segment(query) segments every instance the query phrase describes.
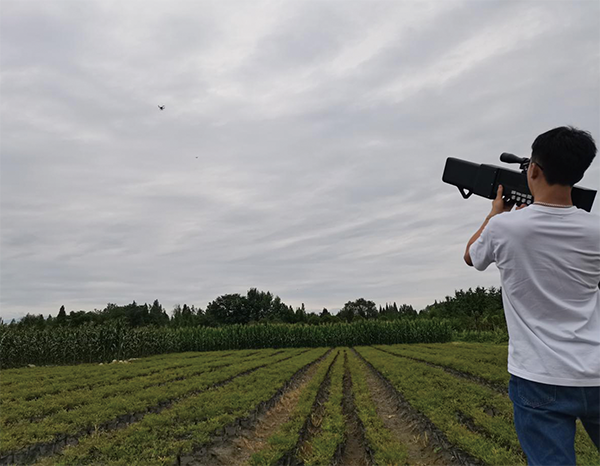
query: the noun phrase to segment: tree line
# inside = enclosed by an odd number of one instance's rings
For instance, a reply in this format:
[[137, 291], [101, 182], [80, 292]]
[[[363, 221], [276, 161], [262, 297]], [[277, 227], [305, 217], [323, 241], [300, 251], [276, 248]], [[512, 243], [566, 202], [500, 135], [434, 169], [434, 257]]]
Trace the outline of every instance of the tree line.
[[497, 331], [507, 331], [502, 300], [502, 292], [501, 288], [490, 287], [487, 291], [484, 287], [477, 287], [474, 291], [470, 288], [466, 291], [461, 290], [455, 291], [455, 297], [446, 296], [444, 301], [434, 303], [425, 307], [418, 315], [424, 318], [443, 318], [450, 322], [454, 330]]
[[370, 320], [423, 319], [441, 318], [449, 320], [455, 330], [505, 330], [506, 326], [502, 308], [501, 289], [478, 287], [474, 290], [456, 291], [453, 297], [447, 296], [441, 303], [436, 301], [418, 313], [411, 305], [403, 304], [399, 306], [395, 303], [377, 306], [374, 302], [363, 298], [347, 302], [337, 314], [333, 314], [325, 308], [319, 313], [307, 312], [303, 304], [295, 309], [281, 301], [278, 296], [252, 288], [244, 296], [240, 294], [226, 294], [218, 297], [203, 309], [192, 306], [175, 304], [170, 316], [157, 299], [150, 305], [133, 303], [122, 306], [110, 303], [103, 310], [67, 312], [62, 305], [56, 316], [48, 316], [28, 314], [18, 322], [4, 323], [0, 320], [1, 325], [38, 328], [57, 327], [74, 327], [120, 321], [132, 327], [154, 326], [163, 327], [194, 327], [198, 326], [217, 327], [225, 325], [263, 323], [296, 323], [313, 325]]

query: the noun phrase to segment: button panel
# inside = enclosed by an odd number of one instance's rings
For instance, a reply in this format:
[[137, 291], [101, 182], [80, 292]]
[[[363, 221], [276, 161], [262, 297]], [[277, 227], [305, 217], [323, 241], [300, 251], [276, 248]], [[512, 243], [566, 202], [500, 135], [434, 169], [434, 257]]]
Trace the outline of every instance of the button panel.
[[531, 194], [525, 194], [513, 189], [512, 191], [511, 189], [509, 196], [510, 200], [514, 201], [519, 204], [525, 204], [529, 205], [533, 203], [533, 198]]

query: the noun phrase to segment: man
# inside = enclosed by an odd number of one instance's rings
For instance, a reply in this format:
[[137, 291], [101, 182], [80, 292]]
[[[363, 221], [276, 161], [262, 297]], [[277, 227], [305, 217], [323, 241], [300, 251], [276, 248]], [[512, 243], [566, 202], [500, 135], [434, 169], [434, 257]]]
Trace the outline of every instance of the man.
[[508, 371], [511, 375], [508, 394], [514, 405], [514, 418], [517, 435], [530, 465], [575, 465], [574, 436], [578, 417], [598, 448], [600, 437], [600, 218], [573, 206], [571, 194], [572, 186], [581, 179], [598, 151], [590, 133], [571, 127], [559, 127], [538, 136], [533, 143], [531, 160], [527, 172], [528, 186], [534, 197], [533, 205], [511, 211], [513, 206], [502, 199], [503, 189], [500, 185], [491, 210], [482, 226], [468, 242], [464, 258], [468, 265], [482, 271], [495, 261], [501, 276], [503, 303], [509, 335]]

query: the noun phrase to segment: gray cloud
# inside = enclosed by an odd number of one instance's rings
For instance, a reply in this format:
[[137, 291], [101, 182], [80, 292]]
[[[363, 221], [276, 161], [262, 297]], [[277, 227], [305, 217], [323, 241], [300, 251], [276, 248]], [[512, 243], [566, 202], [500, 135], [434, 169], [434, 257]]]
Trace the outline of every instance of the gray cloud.
[[[340, 308], [348, 300], [364, 297], [380, 304], [395, 301], [420, 308], [461, 288], [500, 285], [497, 271], [476, 272], [462, 264], [463, 247], [489, 210], [489, 202], [480, 198], [463, 202], [455, 188], [440, 182], [447, 156], [495, 164], [503, 151], [527, 155], [536, 134], [567, 123], [589, 129], [598, 140], [600, 49], [596, 38], [600, 19], [598, 2], [475, 1], [435, 2], [127, 2], [91, 1], [21, 2], [6, 0], [1, 18], [1, 199], [1, 317], [8, 319], [29, 313], [56, 313], [62, 303], [70, 310], [101, 308], [108, 302], [149, 302], [157, 298], [167, 307], [184, 302], [202, 307], [222, 293], [243, 293], [252, 286], [271, 291], [287, 303], [315, 310]], [[580, 184], [598, 190], [600, 169], [596, 160]]]

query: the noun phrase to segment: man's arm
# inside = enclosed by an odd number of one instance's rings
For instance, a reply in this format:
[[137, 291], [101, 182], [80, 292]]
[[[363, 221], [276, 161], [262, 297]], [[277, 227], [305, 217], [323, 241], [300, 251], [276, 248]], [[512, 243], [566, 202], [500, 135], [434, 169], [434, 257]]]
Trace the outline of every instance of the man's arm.
[[501, 213], [510, 211], [515, 204], [505, 202], [502, 197], [503, 189], [502, 185], [498, 185], [497, 194], [495, 198], [492, 203], [492, 209], [479, 229], [471, 238], [468, 243], [466, 249], [464, 256], [464, 259], [467, 265], [473, 266], [469, 250], [471, 245], [478, 239], [492, 217]]
[[484, 222], [476, 233], [472, 236], [467, 245], [466, 250], [464, 255], [464, 259], [467, 265], [474, 266], [471, 259], [469, 250], [471, 245], [478, 239], [490, 220], [494, 216], [490, 214], [486, 218]]

